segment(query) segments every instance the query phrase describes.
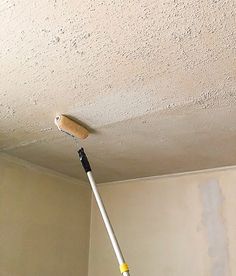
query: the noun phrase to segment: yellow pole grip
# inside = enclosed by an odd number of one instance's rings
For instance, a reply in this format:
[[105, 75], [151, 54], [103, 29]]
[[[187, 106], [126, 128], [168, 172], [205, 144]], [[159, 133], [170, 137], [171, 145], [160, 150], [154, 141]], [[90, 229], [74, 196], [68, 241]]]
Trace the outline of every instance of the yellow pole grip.
[[129, 270], [128, 264], [126, 263], [124, 263], [120, 265], [120, 271], [122, 275], [124, 272], [128, 272]]

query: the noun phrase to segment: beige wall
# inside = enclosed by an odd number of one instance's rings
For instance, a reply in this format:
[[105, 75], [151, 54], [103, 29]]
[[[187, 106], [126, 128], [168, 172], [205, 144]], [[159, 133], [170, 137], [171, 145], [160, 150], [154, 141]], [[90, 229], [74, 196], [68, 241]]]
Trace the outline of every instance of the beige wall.
[[[236, 275], [236, 199], [236, 168], [229, 168], [209, 171], [127, 181], [103, 184], [99, 188], [103, 197], [124, 253], [131, 268], [131, 275], [140, 276], [190, 276], [227, 276]], [[83, 184], [73, 179], [1, 154], [0, 159], [0, 276], [81, 276], [88, 276], [120, 275], [111, 245], [108, 239], [94, 200], [92, 200], [92, 216], [90, 229], [90, 189]], [[88, 271], [88, 253], [89, 255], [89, 274]], [[89, 244], [89, 230], [91, 235]]]
[[1, 155], [0, 160], [0, 276], [86, 276], [88, 267], [89, 232], [90, 214], [90, 192], [89, 188], [73, 179], [34, 166], [16, 159]]
[[[236, 275], [236, 168], [224, 169], [164, 177], [135, 180], [101, 185], [100, 190], [126, 257], [131, 269], [131, 275], [140, 276], [154, 276], [158, 275], [165, 276], [223, 276]], [[89, 276], [119, 275], [115, 258], [93, 199], [92, 206], [92, 216], [90, 250], [89, 271]]]

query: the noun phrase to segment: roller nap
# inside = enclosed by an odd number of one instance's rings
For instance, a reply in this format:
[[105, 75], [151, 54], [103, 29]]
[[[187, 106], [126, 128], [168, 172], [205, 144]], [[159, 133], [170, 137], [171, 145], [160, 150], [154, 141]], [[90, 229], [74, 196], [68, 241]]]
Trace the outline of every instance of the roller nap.
[[58, 129], [74, 137], [76, 137], [80, 139], [84, 139], [88, 137], [89, 133], [87, 129], [80, 125], [76, 122], [70, 119], [64, 115], [57, 115], [55, 119], [55, 124], [57, 125]]

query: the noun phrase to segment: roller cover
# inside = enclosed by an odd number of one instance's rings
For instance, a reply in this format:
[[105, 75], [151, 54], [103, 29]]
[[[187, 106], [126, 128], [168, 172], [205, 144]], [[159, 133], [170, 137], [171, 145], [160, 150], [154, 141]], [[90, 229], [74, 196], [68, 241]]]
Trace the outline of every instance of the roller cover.
[[55, 119], [55, 124], [57, 125], [58, 129], [71, 135], [78, 138], [83, 139], [87, 138], [89, 134], [88, 130], [74, 121], [70, 119], [64, 115], [57, 115]]

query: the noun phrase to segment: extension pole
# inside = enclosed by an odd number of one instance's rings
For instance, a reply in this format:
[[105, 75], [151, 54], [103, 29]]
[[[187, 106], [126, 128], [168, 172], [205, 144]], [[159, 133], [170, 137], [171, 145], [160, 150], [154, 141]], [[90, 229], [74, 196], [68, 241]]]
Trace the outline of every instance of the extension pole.
[[99, 209], [104, 223], [107, 231], [118, 261], [120, 269], [121, 274], [124, 276], [129, 276], [129, 269], [127, 264], [126, 264], [122, 253], [117, 239], [108, 216], [104, 205], [100, 195], [97, 189], [97, 187], [94, 179], [92, 173], [90, 165], [86, 155], [82, 147], [78, 152], [79, 154], [80, 159], [84, 169], [87, 175], [94, 195]]

